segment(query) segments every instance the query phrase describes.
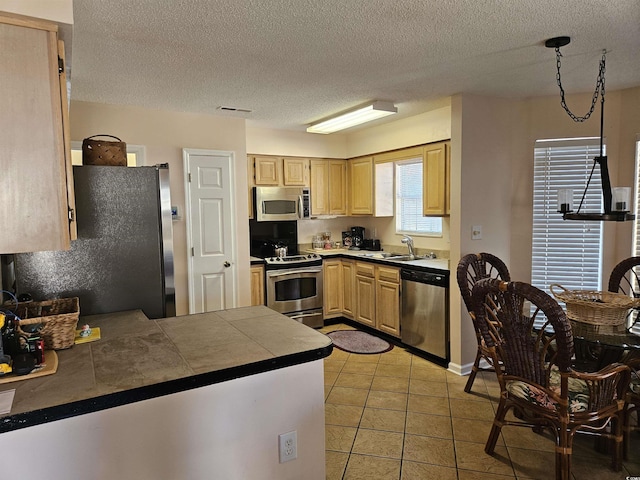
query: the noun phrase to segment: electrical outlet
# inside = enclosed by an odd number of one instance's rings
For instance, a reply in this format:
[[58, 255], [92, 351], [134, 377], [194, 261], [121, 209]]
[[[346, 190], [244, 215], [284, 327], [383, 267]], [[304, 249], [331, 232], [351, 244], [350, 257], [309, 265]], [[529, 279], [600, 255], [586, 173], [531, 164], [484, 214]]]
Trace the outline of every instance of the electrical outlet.
[[297, 431], [293, 431], [279, 435], [279, 462], [283, 463], [297, 458]]

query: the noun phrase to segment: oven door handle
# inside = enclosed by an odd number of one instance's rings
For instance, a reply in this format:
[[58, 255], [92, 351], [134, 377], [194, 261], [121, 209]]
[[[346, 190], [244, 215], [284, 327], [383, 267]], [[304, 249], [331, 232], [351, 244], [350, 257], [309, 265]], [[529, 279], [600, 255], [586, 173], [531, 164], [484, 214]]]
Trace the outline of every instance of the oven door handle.
[[317, 269], [312, 269], [300, 270], [281, 272], [268, 272], [268, 277], [278, 277], [282, 276], [295, 275], [309, 273], [314, 274], [322, 272], [322, 271], [321, 267]]
[[317, 316], [321, 314], [321, 312], [317, 312], [313, 313], [305, 313], [293, 315], [286, 315], [290, 318], [295, 319], [310, 317]]

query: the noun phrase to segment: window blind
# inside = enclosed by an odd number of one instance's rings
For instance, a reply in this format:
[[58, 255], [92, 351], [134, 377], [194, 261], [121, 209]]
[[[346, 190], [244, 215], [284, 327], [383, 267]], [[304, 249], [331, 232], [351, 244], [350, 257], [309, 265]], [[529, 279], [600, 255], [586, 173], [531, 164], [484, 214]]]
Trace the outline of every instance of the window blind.
[[[601, 222], [565, 221], [557, 211], [557, 191], [561, 188], [573, 188], [573, 210], [577, 211], [588, 178], [594, 163], [593, 158], [599, 154], [599, 141], [590, 139], [571, 139], [573, 140], [551, 142], [539, 141], [535, 143], [534, 158], [532, 277], [530, 283], [548, 292], [550, 284], [557, 283], [570, 290], [600, 290], [602, 237], [602, 229]], [[602, 199], [601, 180], [599, 166], [596, 167], [580, 211], [580, 213], [602, 213]]]
[[396, 163], [396, 231], [403, 233], [411, 233], [440, 235], [442, 232], [442, 219], [438, 217], [425, 217], [422, 215], [423, 203], [423, 164], [421, 158], [409, 161]]
[[[634, 198], [636, 219], [634, 222], [633, 255], [636, 256], [640, 256], [640, 223], [638, 216], [640, 213], [640, 139], [636, 143], [636, 158], [635, 167], [636, 171], [635, 188], [635, 200]], [[640, 335], [640, 322], [636, 322], [631, 329], [632, 332]], [[632, 287], [637, 291], [639, 287], [637, 284]]]
[[634, 198], [635, 208], [636, 220], [634, 220], [633, 255], [636, 256], [640, 256], [640, 223], [638, 216], [640, 213], [640, 140], [636, 142], [636, 155], [635, 170], [636, 174], [635, 185], [635, 200]]

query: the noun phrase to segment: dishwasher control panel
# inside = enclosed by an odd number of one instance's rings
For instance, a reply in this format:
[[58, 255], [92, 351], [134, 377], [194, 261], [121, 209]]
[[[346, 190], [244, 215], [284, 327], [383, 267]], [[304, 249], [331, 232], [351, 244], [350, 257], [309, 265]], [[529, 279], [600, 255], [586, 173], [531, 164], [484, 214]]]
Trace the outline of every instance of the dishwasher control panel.
[[415, 270], [401, 269], [401, 276], [402, 280], [405, 280], [448, 288], [449, 286], [449, 280], [448, 275], [422, 271]]

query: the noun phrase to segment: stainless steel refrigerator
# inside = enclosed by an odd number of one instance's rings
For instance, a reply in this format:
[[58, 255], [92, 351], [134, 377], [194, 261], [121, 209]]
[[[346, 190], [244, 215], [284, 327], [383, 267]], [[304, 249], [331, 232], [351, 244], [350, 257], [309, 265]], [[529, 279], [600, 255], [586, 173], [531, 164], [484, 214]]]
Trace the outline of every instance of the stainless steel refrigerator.
[[34, 299], [48, 299], [75, 296], [79, 297], [81, 315], [101, 314], [140, 308], [149, 318], [175, 317], [175, 297], [171, 205], [169, 187], [169, 170], [167, 164], [152, 167], [74, 166], [74, 178], [78, 232], [78, 239], [72, 242], [70, 251], [35, 252], [15, 255], [15, 285], [18, 293], [30, 293]]

